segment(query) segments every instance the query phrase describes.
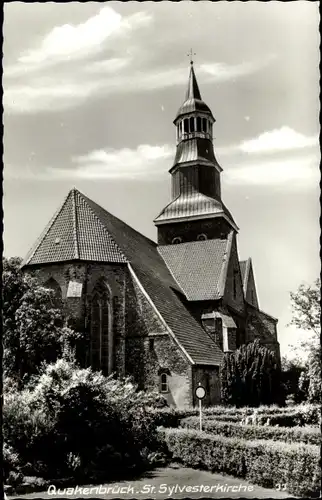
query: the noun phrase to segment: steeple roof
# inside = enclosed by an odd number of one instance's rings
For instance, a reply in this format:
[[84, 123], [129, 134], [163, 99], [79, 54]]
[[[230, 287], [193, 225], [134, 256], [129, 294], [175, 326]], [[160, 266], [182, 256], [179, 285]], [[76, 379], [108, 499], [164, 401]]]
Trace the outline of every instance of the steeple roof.
[[179, 109], [174, 122], [182, 115], [192, 113], [198, 111], [210, 115], [214, 122], [215, 120], [210, 109], [207, 105], [202, 99], [195, 73], [193, 63], [191, 63], [188, 85], [184, 102]]
[[202, 100], [199, 88], [195, 74], [193, 64], [192, 62], [191, 64], [187, 92], [186, 91], [186, 96], [185, 100], [193, 99], [197, 99]]

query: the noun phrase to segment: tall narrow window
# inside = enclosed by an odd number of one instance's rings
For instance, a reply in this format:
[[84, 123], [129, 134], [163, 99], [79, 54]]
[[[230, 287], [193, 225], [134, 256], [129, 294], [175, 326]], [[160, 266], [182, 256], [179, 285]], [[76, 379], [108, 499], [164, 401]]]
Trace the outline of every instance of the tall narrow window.
[[92, 368], [96, 370], [102, 370], [107, 374], [109, 371], [109, 353], [111, 334], [110, 296], [109, 291], [102, 280], [99, 280], [94, 288], [91, 301], [90, 344], [90, 359]]
[[160, 378], [160, 389], [162, 393], [166, 393], [169, 392], [168, 383], [168, 378], [167, 373], [161, 373]]
[[201, 132], [202, 131], [201, 126], [201, 118], [199, 117], [197, 117], [197, 132]]
[[191, 117], [190, 120], [190, 132], [194, 132], [195, 130], [194, 117]]
[[202, 119], [203, 125], [203, 132], [205, 132], [206, 134], [207, 130], [207, 122], [206, 118], [204, 118]]
[[184, 119], [184, 131], [185, 133], [189, 133], [189, 123], [188, 119]]

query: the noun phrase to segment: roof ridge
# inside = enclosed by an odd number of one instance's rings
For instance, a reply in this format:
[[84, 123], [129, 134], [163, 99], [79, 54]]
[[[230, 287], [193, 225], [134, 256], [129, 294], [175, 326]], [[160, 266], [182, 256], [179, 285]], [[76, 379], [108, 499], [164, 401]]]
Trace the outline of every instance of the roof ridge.
[[232, 246], [234, 231], [230, 231], [229, 236], [228, 234], [226, 249], [224, 255], [225, 259], [223, 263], [220, 275], [219, 282], [219, 288], [218, 292], [221, 297], [224, 295], [227, 276], [228, 270], [228, 266], [232, 248]]
[[75, 187], [72, 189], [72, 193], [73, 213], [74, 233], [75, 258], [78, 259], [79, 259], [79, 247], [78, 238], [77, 217], [76, 202], [75, 198], [76, 194], [77, 191]]
[[72, 190], [71, 189], [68, 193], [60, 206], [54, 214], [51, 219], [48, 223], [44, 230], [39, 237], [34, 246], [32, 246], [28, 253], [26, 257], [21, 264], [21, 268], [29, 263], [30, 261], [34, 256], [43, 241], [49, 232], [54, 223], [63, 209], [68, 199], [72, 192]]
[[153, 301], [142, 284], [135, 272], [130, 263], [128, 263], [128, 267], [130, 271], [131, 274], [133, 275], [137, 282], [142, 292], [152, 306], [154, 310], [159, 317], [162, 323], [163, 323], [167, 330], [190, 362], [193, 364], [195, 364], [194, 360], [192, 358], [178, 340], [176, 336], [155, 305]]
[[93, 209], [90, 205], [87, 200], [87, 197], [77, 190], [75, 190], [80, 198], [82, 198], [85, 203], [94, 217], [99, 223], [105, 233], [112, 241], [120, 253], [123, 258], [124, 258], [127, 263], [128, 259], [124, 254], [115, 240], [107, 229]]

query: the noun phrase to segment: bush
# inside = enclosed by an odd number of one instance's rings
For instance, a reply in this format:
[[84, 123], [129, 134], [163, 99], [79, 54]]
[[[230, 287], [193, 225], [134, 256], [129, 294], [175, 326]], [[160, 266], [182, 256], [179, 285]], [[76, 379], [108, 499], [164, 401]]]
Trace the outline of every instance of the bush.
[[252, 483], [265, 487], [276, 488], [278, 484], [285, 484], [288, 492], [300, 496], [318, 496], [320, 485], [320, 455], [318, 446], [303, 444], [291, 444], [272, 441], [249, 441], [237, 438], [232, 438], [217, 436], [194, 430], [182, 429], [170, 429], [160, 428], [159, 431], [174, 459], [180, 461], [186, 466], [204, 469], [246, 479]]
[[145, 411], [145, 403], [159, 405], [159, 398], [140, 392], [127, 378], [123, 381], [105, 377], [88, 369], [80, 369], [73, 363], [61, 359], [54, 364], [46, 366], [39, 378], [35, 377], [23, 391], [19, 392], [12, 391], [5, 395], [3, 414], [4, 418], [3, 427], [4, 437], [9, 446], [17, 453], [24, 464], [30, 463], [29, 474], [46, 478], [58, 478], [69, 477], [77, 478], [105, 476], [108, 472], [112, 478], [118, 471], [131, 467], [144, 466], [146, 453], [142, 450], [156, 451], [159, 445], [154, 418]]
[[[236, 437], [236, 438], [253, 440], [254, 439], [279, 440], [287, 442], [301, 442], [316, 445], [321, 445], [321, 431], [316, 427], [295, 427], [291, 428], [283, 427], [278, 427], [255, 425], [242, 425], [234, 423], [226, 423], [218, 421], [214, 419], [204, 419], [203, 424], [203, 430], [210, 433], [227, 437]], [[199, 429], [199, 418], [195, 417], [188, 417], [181, 420], [180, 425], [181, 427], [193, 429]]]

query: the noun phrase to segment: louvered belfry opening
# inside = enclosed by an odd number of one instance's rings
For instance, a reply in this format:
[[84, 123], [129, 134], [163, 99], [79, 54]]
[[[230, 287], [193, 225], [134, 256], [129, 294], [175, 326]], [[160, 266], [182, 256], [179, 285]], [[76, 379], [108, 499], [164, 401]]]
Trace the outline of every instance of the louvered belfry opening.
[[101, 279], [96, 283], [91, 296], [91, 307], [90, 336], [90, 365], [95, 370], [101, 370], [106, 374], [110, 373], [109, 361], [111, 345], [111, 337], [112, 333], [111, 328], [112, 323], [111, 318], [112, 311], [111, 308], [111, 295], [109, 289], [103, 279]]

